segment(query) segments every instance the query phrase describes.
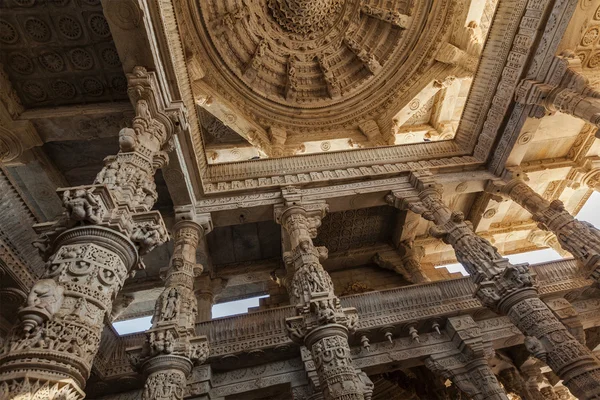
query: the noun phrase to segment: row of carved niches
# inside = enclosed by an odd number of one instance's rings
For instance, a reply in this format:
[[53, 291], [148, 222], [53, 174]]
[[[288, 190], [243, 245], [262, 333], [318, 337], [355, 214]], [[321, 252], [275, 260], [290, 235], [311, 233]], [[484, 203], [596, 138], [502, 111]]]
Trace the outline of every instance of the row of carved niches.
[[28, 108], [36, 107], [127, 100], [127, 82], [122, 70], [121, 63], [99, 0], [2, 0], [0, 4], [0, 60], [24, 106]]
[[[199, 7], [199, 3], [189, 0], [190, 16], [197, 30], [191, 35], [197, 35], [202, 45], [202, 52], [207, 52], [213, 63], [206, 66], [205, 82], [259, 122], [276, 121], [284, 128], [297, 131], [326, 130], [357, 125], [365, 116], [388, 111], [391, 116], [399, 110], [400, 97], [404, 95], [420, 76], [428, 72], [433, 59], [435, 43], [442, 39], [449, 24], [451, 10], [450, 2], [413, 1], [399, 0], [390, 1], [328, 0], [311, 2], [292, 0], [243, 1], [239, 0], [208, 0]], [[297, 111], [299, 107], [303, 109], [301, 116]]]

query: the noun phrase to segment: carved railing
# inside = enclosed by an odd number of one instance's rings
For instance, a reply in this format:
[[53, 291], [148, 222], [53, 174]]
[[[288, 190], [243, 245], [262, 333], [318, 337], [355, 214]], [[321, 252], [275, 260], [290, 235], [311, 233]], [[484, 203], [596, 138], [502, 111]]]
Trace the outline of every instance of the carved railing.
[[[341, 301], [343, 307], [355, 307], [359, 314], [358, 331], [376, 331], [382, 327], [397, 326], [411, 322], [439, 319], [458, 314], [474, 314], [485, 309], [478, 299], [473, 297], [475, 286], [468, 276], [464, 278], [420, 284], [381, 291], [376, 291], [343, 297]], [[196, 334], [207, 336], [210, 344], [210, 354], [209, 363], [227, 356], [238, 355], [255, 351], [279, 351], [297, 346], [289, 339], [285, 326], [285, 319], [295, 315], [294, 306], [288, 306], [202, 322], [196, 325]], [[592, 281], [584, 278], [580, 275], [575, 260], [570, 259], [540, 264], [531, 267], [533, 273], [537, 275], [538, 287], [542, 296], [560, 296], [572, 291], [579, 291], [591, 285]], [[140, 333], [118, 337], [116, 343], [110, 343], [114, 348], [110, 362], [104, 361], [102, 375], [108, 378], [133, 372], [125, 355], [125, 348], [138, 346], [144, 341], [144, 335]]]
[[267, 348], [275, 348], [282, 345], [291, 346], [292, 342], [288, 337], [285, 325], [285, 319], [295, 316], [295, 310], [293, 306], [277, 308], [229, 317], [220, 318], [196, 324], [196, 335], [206, 335], [210, 344], [210, 358], [217, 357], [223, 355]]

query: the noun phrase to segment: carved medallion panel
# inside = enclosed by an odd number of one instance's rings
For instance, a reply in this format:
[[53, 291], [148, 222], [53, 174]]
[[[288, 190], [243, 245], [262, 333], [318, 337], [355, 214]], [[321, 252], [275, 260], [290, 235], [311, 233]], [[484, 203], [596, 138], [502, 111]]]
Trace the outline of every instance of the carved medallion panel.
[[0, 3], [0, 61], [4, 65], [9, 77], [23, 104], [26, 108], [123, 100], [127, 99], [127, 84], [113, 40], [99, 0], [24, 1], [20, 0], [8, 0]]

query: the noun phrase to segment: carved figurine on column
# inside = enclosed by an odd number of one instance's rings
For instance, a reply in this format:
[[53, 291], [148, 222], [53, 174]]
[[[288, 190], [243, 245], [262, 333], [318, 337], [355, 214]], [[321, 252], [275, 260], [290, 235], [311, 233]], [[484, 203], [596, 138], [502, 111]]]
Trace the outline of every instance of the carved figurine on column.
[[600, 396], [600, 361], [583, 345], [576, 339], [571, 334], [539, 297], [532, 278], [526, 265], [513, 265], [499, 254], [496, 248], [476, 234], [460, 212], [453, 212], [442, 201], [442, 191], [427, 171], [411, 172], [411, 182], [419, 192], [418, 197], [412, 198], [390, 195], [387, 200], [399, 208], [407, 208], [436, 224], [430, 229], [430, 234], [441, 239], [453, 247], [458, 261], [463, 265], [477, 286], [475, 295], [485, 306], [500, 314], [507, 315], [526, 337], [528, 348], [537, 353], [564, 382], [571, 392], [582, 399], [591, 399]]
[[284, 227], [284, 248], [289, 250], [284, 253], [286, 268], [293, 270], [293, 277], [289, 285], [290, 303], [296, 305], [298, 316], [286, 319], [286, 324], [291, 339], [304, 345], [310, 350], [319, 378], [324, 400], [361, 400], [368, 398], [369, 388], [366, 375], [360, 378], [351, 360], [347, 334], [353, 331], [357, 322], [357, 313], [355, 309], [343, 309], [334, 293], [333, 284], [329, 275], [324, 269], [320, 262], [327, 257], [327, 249], [323, 247], [315, 247], [312, 241], [328, 208], [325, 203], [311, 204], [302, 203], [301, 194], [296, 188], [286, 188], [282, 190], [285, 204], [275, 209], [276, 220]]
[[174, 225], [174, 248], [170, 266], [166, 269], [165, 288], [157, 300], [151, 328], [146, 332], [147, 340], [143, 347], [127, 349], [132, 364], [147, 376], [142, 399], [147, 400], [161, 399], [168, 400], [182, 400], [188, 376], [194, 365], [198, 365], [206, 361], [209, 351], [206, 336], [196, 337], [195, 328], [198, 306], [194, 291], [194, 279], [202, 273], [202, 265], [196, 263], [196, 252], [200, 238], [206, 233], [204, 227], [193, 221], [183, 220]]
[[[167, 163], [170, 138], [181, 129], [186, 129], [184, 106], [180, 102], [165, 104], [156, 75], [137, 66], [128, 77], [128, 93], [136, 111], [131, 130], [126, 130], [128, 140], [121, 140], [119, 152], [98, 175], [93, 185], [58, 189], [65, 208], [65, 215], [58, 221], [36, 225], [36, 229], [43, 239], [36, 244], [47, 260], [45, 275], [32, 289], [28, 305], [19, 312], [21, 321], [0, 351], [0, 400], [24, 400], [36, 398], [69, 400], [82, 399], [84, 395], [83, 389], [90, 374], [94, 357], [98, 350], [104, 322], [110, 318], [113, 302], [131, 271], [141, 265], [140, 256], [168, 239], [160, 213], [151, 209], [156, 199], [153, 177], [156, 170]], [[143, 199], [134, 197], [139, 188], [148, 195]]]

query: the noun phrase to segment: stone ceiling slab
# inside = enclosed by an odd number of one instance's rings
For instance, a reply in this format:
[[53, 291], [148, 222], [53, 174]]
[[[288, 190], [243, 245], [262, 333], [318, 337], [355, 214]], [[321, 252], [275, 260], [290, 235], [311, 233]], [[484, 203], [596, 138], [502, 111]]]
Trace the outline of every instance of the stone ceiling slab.
[[24, 106], [28, 108], [127, 100], [127, 84], [118, 54], [113, 43], [111, 33], [99, 0], [79, 0], [41, 1], [8, 0], [0, 3], [0, 62], [5, 65], [10, 79]]

